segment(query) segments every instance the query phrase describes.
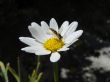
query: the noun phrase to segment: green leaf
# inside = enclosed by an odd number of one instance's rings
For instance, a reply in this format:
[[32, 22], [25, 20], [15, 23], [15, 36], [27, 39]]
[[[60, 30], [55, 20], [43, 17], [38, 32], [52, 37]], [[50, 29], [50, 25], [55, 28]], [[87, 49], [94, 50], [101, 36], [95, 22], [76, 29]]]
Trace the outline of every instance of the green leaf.
[[4, 63], [0, 61], [0, 68], [2, 73], [5, 80], [5, 82], [9, 82], [8, 78], [7, 71], [4, 64], [2, 64]]
[[2, 71], [1, 73], [0, 71], [0, 76], [3, 77]]
[[37, 81], [35, 82], [39, 82], [43, 74], [42, 72], [40, 73], [39, 74], [37, 78]]
[[20, 82], [20, 79], [18, 75], [14, 69], [9, 66], [8, 65], [8, 69], [13, 76], [16, 80], [18, 82]]
[[30, 82], [39, 82], [43, 73], [39, 73], [39, 74], [35, 71], [37, 70], [33, 70], [32, 75], [31, 73], [31, 77], [30, 75], [29, 78]]

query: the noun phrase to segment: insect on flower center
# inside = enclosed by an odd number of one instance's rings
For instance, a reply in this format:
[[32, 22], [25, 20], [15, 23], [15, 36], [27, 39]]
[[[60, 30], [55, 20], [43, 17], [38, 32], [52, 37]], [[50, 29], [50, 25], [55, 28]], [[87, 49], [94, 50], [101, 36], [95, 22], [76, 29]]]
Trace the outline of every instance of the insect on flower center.
[[63, 47], [64, 43], [61, 39], [55, 38], [51, 38], [49, 39], [44, 43], [44, 47], [48, 50], [51, 50], [49, 51], [54, 52]]

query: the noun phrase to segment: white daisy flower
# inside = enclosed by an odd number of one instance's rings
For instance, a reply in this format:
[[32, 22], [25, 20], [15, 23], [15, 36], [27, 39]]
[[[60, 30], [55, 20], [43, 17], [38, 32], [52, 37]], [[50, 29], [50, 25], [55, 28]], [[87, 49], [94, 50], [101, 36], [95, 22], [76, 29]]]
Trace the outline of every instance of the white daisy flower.
[[26, 52], [33, 53], [35, 53], [35, 55], [46, 55], [51, 54], [50, 57], [50, 61], [52, 62], [56, 62], [60, 59], [61, 55], [57, 52], [69, 50], [69, 46], [71, 45], [78, 40], [78, 38], [82, 35], [83, 31], [84, 30], [81, 30], [75, 31], [78, 25], [78, 23], [76, 21], [72, 22], [69, 26], [69, 22], [67, 21], [66, 21], [62, 24], [60, 28], [59, 29], [56, 21], [53, 17], [50, 21], [50, 22], [49, 26], [46, 22], [42, 21], [41, 22], [41, 26], [34, 22], [33, 21], [29, 27], [28, 25], [29, 32], [30, 30], [32, 37], [33, 35], [33, 38], [27, 37], [19, 37], [20, 41], [28, 45], [29, 46], [21, 49], [22, 50]]

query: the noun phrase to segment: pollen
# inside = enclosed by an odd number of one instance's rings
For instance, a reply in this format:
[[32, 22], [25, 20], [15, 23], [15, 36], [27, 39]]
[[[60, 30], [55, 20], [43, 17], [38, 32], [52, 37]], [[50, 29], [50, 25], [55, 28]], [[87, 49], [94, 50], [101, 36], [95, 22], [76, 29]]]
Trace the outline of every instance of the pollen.
[[61, 39], [55, 38], [52, 38], [48, 39], [46, 42], [45, 40], [44, 46], [46, 49], [52, 51], [50, 52], [54, 52], [63, 47], [64, 43]]

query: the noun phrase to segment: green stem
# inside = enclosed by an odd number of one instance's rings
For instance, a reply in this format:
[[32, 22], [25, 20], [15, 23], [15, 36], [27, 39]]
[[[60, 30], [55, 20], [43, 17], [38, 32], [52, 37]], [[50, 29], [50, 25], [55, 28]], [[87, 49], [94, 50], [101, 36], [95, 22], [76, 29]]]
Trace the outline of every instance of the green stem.
[[40, 63], [40, 56], [37, 56], [37, 66], [36, 71], [38, 72], [39, 71]]
[[59, 81], [58, 74], [58, 63], [56, 62], [57, 63], [53, 63], [54, 73], [54, 82], [58, 82]]
[[21, 78], [20, 67], [20, 59], [18, 55], [18, 62], [17, 60], [18, 66], [18, 70], [19, 82], [21, 82]]

